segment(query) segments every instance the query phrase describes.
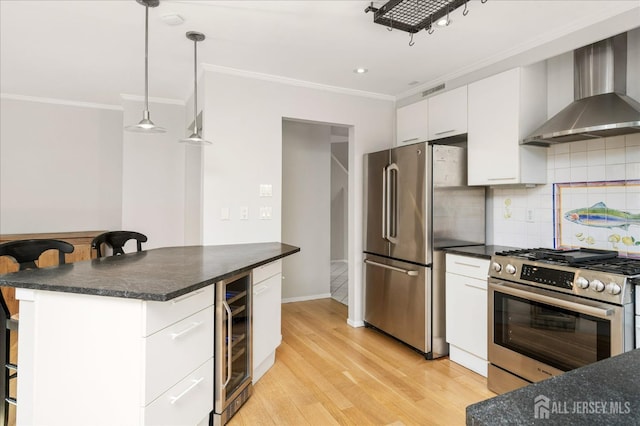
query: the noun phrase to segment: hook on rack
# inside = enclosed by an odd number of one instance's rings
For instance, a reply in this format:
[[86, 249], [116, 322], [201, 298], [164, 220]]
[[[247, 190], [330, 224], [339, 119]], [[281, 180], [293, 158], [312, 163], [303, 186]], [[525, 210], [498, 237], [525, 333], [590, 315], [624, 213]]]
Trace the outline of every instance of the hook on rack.
[[487, 2], [487, 0], [481, 0], [482, 5], [483, 4]]
[[447, 13], [446, 26], [449, 26], [451, 22], [450, 17], [449, 19], [449, 14], [450, 10], [447, 6]]
[[466, 0], [464, 4], [463, 16], [467, 16], [469, 12], [468, 7], [467, 9], [468, 1], [469, 0]]
[[411, 33], [410, 36], [409, 46], [412, 46], [416, 43], [413, 40], [414, 33]]

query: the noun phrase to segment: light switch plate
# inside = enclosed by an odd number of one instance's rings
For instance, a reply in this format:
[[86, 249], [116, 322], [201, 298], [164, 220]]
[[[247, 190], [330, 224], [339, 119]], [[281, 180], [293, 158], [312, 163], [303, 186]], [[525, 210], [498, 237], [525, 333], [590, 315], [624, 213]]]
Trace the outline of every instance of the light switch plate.
[[263, 220], [270, 220], [272, 215], [272, 208], [267, 206], [262, 206], [264, 207], [260, 207], [260, 219]]
[[240, 220], [248, 220], [248, 219], [249, 211], [248, 213], [249, 208], [245, 206], [241, 206], [243, 207], [240, 207]]
[[270, 184], [260, 184], [260, 197], [272, 197], [272, 185]]
[[220, 219], [223, 220], [229, 220], [230, 216], [230, 211], [228, 207], [222, 207], [220, 211]]

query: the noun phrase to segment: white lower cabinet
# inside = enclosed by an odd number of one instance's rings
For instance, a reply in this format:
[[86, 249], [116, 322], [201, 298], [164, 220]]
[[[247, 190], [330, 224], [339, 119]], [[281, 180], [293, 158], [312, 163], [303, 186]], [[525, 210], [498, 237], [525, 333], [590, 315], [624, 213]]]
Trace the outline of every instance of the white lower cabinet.
[[450, 346], [450, 360], [466, 367], [486, 377], [487, 373], [487, 335], [488, 327], [487, 278], [489, 267], [489, 260], [466, 256], [446, 254], [446, 339]]
[[282, 266], [279, 260], [253, 270], [253, 383], [257, 382], [275, 362], [275, 351], [282, 341], [281, 330], [281, 274]]
[[214, 397], [214, 391], [213, 374], [209, 373], [213, 371], [213, 358], [211, 358], [202, 365], [156, 399], [144, 409], [142, 423], [146, 425], [196, 425], [203, 420], [202, 413], [211, 411], [211, 403]]
[[155, 425], [188, 425], [205, 424], [213, 407], [213, 340], [214, 334], [213, 285], [166, 302], [155, 302], [131, 299], [35, 290], [18, 289], [16, 295], [20, 301], [20, 324], [18, 362], [20, 369], [18, 390], [17, 423], [21, 425]]

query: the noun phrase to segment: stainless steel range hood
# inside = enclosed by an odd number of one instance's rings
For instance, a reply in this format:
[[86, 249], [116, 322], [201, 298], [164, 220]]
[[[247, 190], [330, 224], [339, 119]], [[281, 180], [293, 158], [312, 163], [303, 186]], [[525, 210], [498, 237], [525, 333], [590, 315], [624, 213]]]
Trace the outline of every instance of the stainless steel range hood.
[[623, 34], [574, 50], [574, 102], [565, 108], [524, 139], [520, 144], [547, 146], [551, 144], [635, 133], [640, 132], [640, 103], [626, 95], [627, 51], [627, 34]]

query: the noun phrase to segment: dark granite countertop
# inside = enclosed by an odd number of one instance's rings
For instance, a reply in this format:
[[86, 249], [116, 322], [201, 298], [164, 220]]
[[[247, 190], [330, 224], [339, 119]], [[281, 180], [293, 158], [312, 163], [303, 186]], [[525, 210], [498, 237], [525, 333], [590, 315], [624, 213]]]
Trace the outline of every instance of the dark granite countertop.
[[[640, 348], [563, 374], [504, 394], [469, 406], [466, 410], [466, 424], [472, 426], [503, 424], [580, 425], [623, 425], [640, 424], [640, 380], [637, 375], [640, 370]], [[548, 413], [548, 419], [541, 416]]]
[[495, 252], [509, 250], [514, 250], [518, 248], [514, 247], [495, 245], [475, 245], [473, 246], [449, 247], [444, 249], [445, 252], [449, 253], [462, 255], [481, 258], [490, 259]]
[[208, 246], [167, 247], [122, 255], [77, 262], [49, 268], [35, 269], [0, 275], [0, 286], [117, 297], [147, 300], [166, 301], [222, 280], [300, 251], [298, 247], [280, 243], [272, 242], [247, 244]]

